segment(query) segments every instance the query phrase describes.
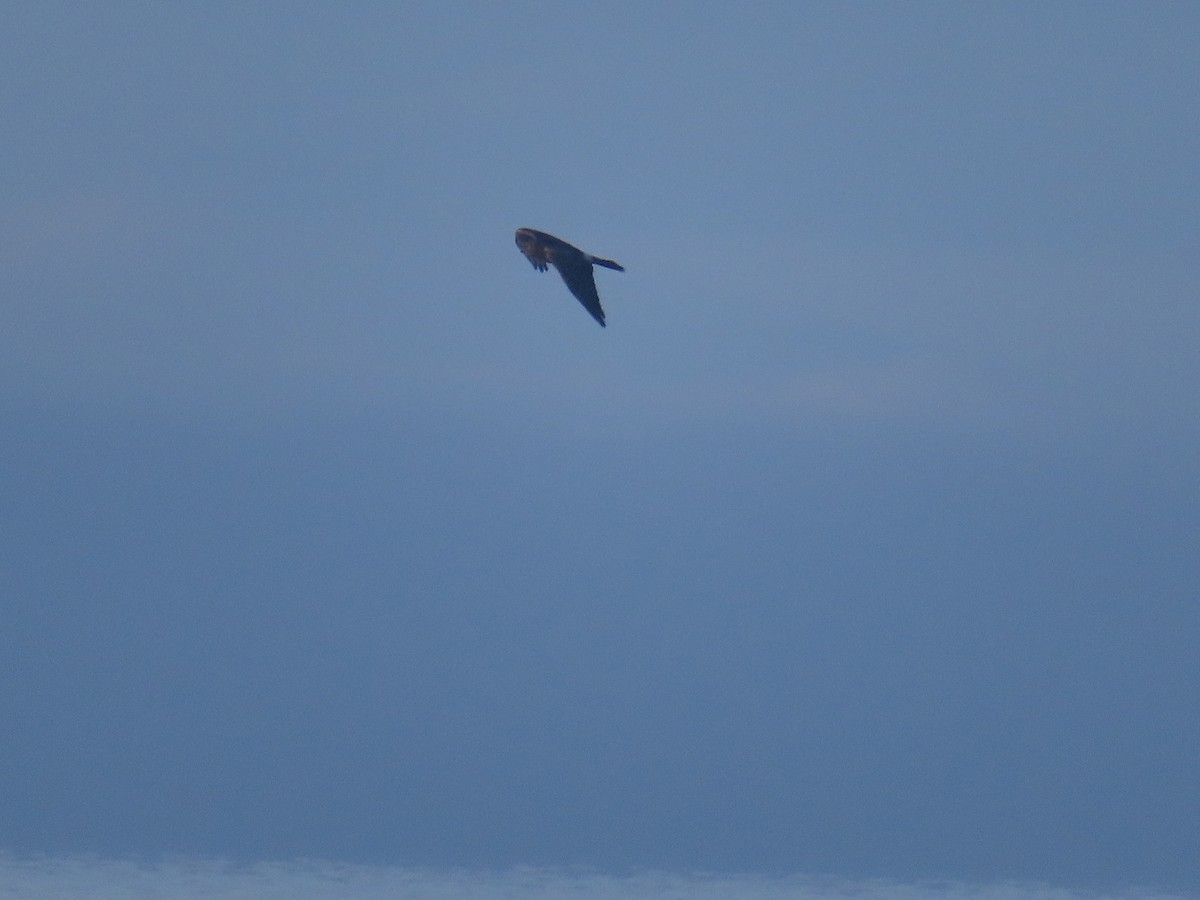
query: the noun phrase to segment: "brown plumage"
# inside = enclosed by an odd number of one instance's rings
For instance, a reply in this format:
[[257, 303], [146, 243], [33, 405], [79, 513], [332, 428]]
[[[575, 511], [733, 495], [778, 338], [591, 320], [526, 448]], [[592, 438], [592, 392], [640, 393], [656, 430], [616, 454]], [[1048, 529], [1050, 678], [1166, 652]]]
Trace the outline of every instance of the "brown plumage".
[[624, 272], [624, 267], [611, 260], [595, 257], [547, 233], [527, 228], [518, 228], [515, 235], [516, 245], [538, 271], [546, 271], [549, 264], [556, 268], [571, 292], [601, 326], [605, 326], [605, 314], [601, 306], [593, 275], [593, 264]]

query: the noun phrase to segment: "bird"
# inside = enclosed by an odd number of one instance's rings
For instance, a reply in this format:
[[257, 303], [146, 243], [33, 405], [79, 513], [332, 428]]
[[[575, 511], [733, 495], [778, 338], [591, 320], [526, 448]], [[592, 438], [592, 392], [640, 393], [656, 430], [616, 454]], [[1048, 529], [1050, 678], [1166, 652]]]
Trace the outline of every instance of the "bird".
[[624, 267], [612, 260], [593, 256], [550, 234], [530, 228], [517, 228], [515, 234], [516, 245], [537, 271], [546, 271], [549, 265], [553, 265], [557, 270], [573, 295], [602, 327], [606, 326], [604, 311], [601, 306], [593, 275], [593, 264], [624, 272]]

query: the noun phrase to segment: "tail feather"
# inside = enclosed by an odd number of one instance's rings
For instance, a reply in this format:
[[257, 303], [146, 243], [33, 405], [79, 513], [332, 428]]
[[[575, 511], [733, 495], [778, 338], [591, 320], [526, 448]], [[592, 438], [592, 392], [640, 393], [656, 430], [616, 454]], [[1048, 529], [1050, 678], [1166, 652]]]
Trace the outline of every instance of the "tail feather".
[[595, 257], [594, 256], [590, 258], [593, 264], [598, 265], [619, 271], [625, 271], [624, 267], [612, 260]]

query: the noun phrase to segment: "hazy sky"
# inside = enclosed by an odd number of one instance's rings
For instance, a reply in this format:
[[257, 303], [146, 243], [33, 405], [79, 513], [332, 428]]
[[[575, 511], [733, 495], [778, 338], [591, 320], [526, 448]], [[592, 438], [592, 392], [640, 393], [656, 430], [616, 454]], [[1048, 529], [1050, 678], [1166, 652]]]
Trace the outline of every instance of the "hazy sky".
[[1009, 882], [986, 885], [948, 881], [906, 883], [890, 879], [851, 879], [799, 876], [777, 877], [646, 872], [618, 875], [583, 870], [518, 867], [502, 872], [459, 870], [436, 871], [389, 866], [303, 861], [238, 864], [222, 861], [172, 858], [152, 863], [73, 856], [18, 859], [0, 853], [0, 896], [14, 900], [127, 900], [140, 897], [167, 900], [405, 900], [655, 900], [955, 900], [1184, 900], [1183, 895], [1147, 890], [1111, 892], [1073, 891], [1039, 883]]
[[[0, 851], [126, 858], [321, 859], [446, 871], [534, 866], [1004, 882], [1200, 892], [1200, 355], [1200, 7], [1192, 3], [290, 3], [9, 3], [0, 28]], [[627, 267], [596, 272], [610, 327], [599, 329], [555, 275], [534, 272], [512, 242], [517, 225], [544, 229]]]

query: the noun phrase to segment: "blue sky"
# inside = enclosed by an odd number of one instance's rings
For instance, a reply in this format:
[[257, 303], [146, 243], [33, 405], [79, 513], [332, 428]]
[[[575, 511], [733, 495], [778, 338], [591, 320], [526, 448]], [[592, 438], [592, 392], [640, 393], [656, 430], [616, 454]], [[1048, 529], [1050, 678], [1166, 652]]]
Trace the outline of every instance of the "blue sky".
[[733, 898], [744, 900], [1026, 900], [1183, 900], [1181, 895], [1149, 890], [1130, 892], [1074, 892], [1043, 884], [1009, 882], [986, 885], [949, 881], [907, 883], [886, 879], [846, 879], [802, 876], [774, 877], [739, 875], [685, 874], [651, 871], [621, 875], [574, 869], [541, 869], [523, 866], [500, 872], [460, 870], [439, 871], [305, 860], [244, 864], [178, 857], [154, 862], [97, 859], [90, 857], [45, 857], [17, 859], [0, 855], [0, 890], [8, 891], [4, 896], [50, 898], [57, 900], [122, 900], [131, 896], [174, 898], [204, 897], [219, 900], [301, 900], [335, 897], [351, 900], [494, 900], [514, 897], [592, 900], [652, 900], [684, 896], [701, 900]]
[[[971, 881], [1197, 890], [1200, 639], [1200, 364], [1200, 215], [1200, 14], [1191, 4], [754, 4], [736, 13], [721, 4], [42, 4], [10, 8], [0, 35], [4, 176], [0, 181], [0, 538], [2, 545], [0, 851], [128, 858], [180, 854], [246, 861], [308, 857], [397, 866], [499, 869], [519, 865]], [[610, 327], [598, 329], [554, 274], [534, 273], [512, 244], [516, 226], [542, 228], [627, 267], [596, 272]]]

